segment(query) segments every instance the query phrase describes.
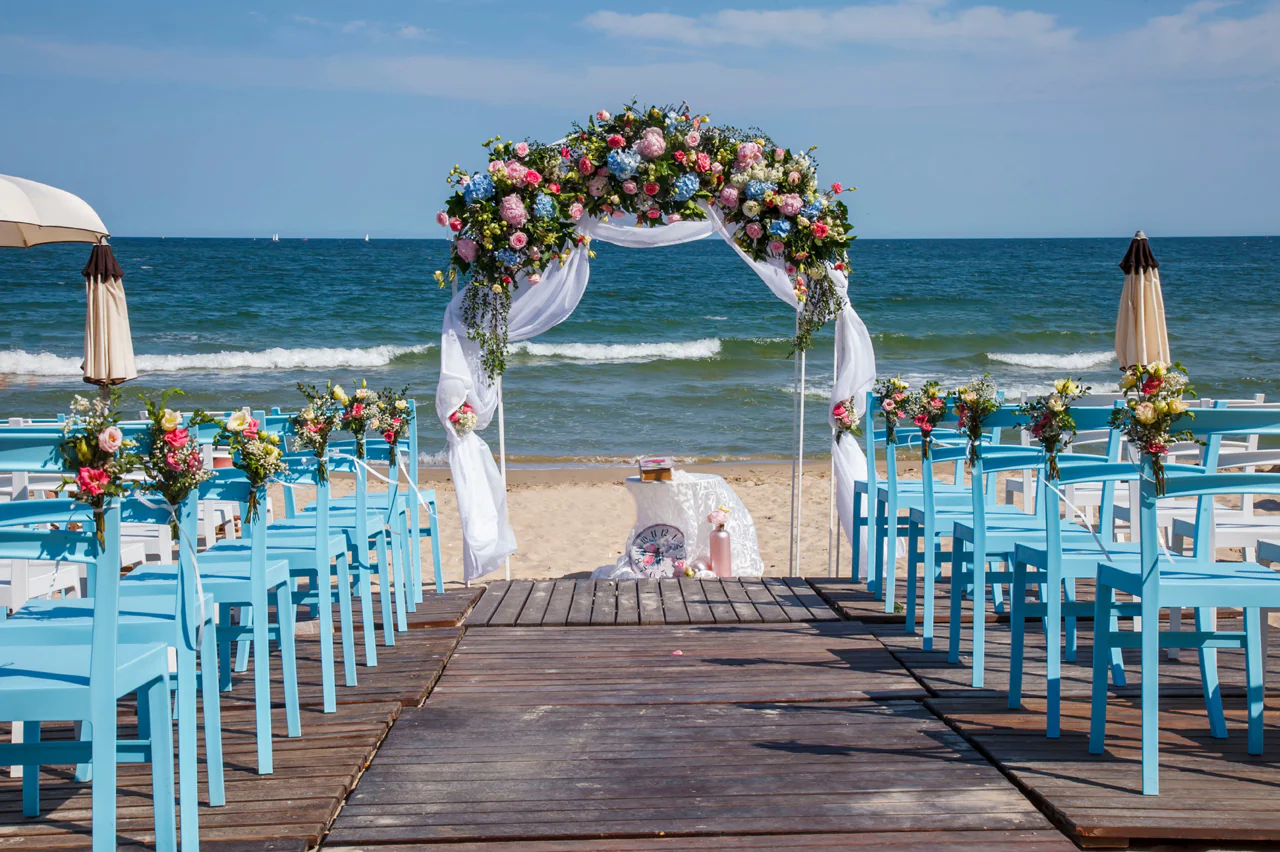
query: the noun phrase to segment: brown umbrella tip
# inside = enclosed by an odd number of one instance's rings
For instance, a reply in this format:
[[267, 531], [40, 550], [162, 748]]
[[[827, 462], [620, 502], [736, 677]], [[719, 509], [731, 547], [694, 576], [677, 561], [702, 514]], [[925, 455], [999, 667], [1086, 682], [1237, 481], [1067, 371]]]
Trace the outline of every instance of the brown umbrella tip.
[[1159, 265], [1151, 251], [1148, 239], [1142, 230], [1138, 230], [1132, 240], [1124, 257], [1119, 265], [1126, 275], [1131, 274], [1136, 270], [1147, 269], [1156, 269]]

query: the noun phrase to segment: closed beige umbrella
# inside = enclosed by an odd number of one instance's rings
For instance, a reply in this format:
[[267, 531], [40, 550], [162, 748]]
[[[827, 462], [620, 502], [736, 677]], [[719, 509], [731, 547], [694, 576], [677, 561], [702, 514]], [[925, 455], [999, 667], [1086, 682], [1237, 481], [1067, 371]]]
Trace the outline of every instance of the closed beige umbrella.
[[42, 244], [64, 242], [95, 243], [85, 270], [87, 308], [84, 341], [83, 377], [85, 381], [104, 387], [121, 383], [137, 377], [121, 270], [107, 242], [108, 230], [94, 210], [80, 198], [64, 190], [21, 178], [0, 174], [0, 246], [29, 248]]
[[122, 280], [123, 274], [109, 245], [104, 242], [94, 246], [88, 263], [82, 272], [85, 278], [87, 308], [84, 338], [84, 361], [82, 366], [84, 381], [102, 386], [119, 384], [137, 377], [127, 306]]
[[1158, 265], [1150, 249], [1146, 235], [1138, 230], [1119, 266], [1125, 273], [1124, 285], [1120, 301], [1116, 332], [1115, 350], [1122, 367], [1126, 368], [1135, 364], [1148, 364], [1154, 361], [1170, 362], [1170, 354]]

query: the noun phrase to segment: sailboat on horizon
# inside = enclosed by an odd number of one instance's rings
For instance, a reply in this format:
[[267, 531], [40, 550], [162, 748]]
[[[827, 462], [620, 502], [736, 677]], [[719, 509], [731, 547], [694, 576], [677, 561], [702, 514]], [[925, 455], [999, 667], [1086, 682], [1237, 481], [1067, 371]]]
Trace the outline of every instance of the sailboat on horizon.
[[369, 242], [370, 239], [368, 234], [366, 233], [365, 237], [364, 235], [364, 240], [365, 242]]
[[274, 233], [271, 239], [272, 242], [279, 242], [279, 238], [278, 233]]

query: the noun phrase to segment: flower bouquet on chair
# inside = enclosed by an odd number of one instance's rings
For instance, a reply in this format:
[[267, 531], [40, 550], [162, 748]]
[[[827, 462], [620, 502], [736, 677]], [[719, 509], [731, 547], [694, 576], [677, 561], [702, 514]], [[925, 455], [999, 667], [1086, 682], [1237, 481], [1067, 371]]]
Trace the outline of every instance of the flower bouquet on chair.
[[233, 453], [233, 466], [245, 473], [252, 487], [248, 505], [250, 520], [256, 520], [259, 507], [257, 493], [259, 488], [264, 485], [274, 476], [289, 471], [284, 458], [279, 434], [260, 431], [258, 423], [247, 407], [231, 415], [222, 425], [214, 446], [227, 446]]
[[946, 414], [946, 402], [939, 382], [930, 380], [926, 382], [920, 391], [909, 395], [899, 404], [899, 408], [921, 432], [922, 444], [922, 458], [929, 458], [933, 430]]
[[854, 398], [838, 401], [832, 408], [831, 413], [835, 428], [835, 439], [838, 444], [846, 434], [861, 436], [860, 420], [854, 405]]
[[1029, 422], [1021, 427], [1030, 434], [1046, 453], [1048, 474], [1050, 480], [1057, 480], [1059, 475], [1057, 455], [1070, 445], [1077, 431], [1075, 422], [1070, 412], [1070, 406], [1089, 392], [1090, 389], [1071, 377], [1056, 380], [1053, 392], [1026, 401], [1019, 409], [1019, 413], [1029, 417]]
[[[148, 479], [142, 489], [160, 494], [171, 508], [175, 509], [199, 484], [212, 477], [212, 471], [205, 469], [199, 447], [190, 432], [191, 427], [218, 422], [198, 408], [183, 427], [183, 415], [167, 407], [171, 397], [182, 395], [182, 390], [172, 388], [162, 392], [158, 400], [141, 394], [151, 425], [147, 438], [148, 445], [146, 454], [141, 457], [141, 466]], [[176, 515], [169, 523], [178, 536]]]
[[1150, 364], [1140, 364], [1129, 367], [1120, 381], [1120, 387], [1126, 397], [1126, 407], [1116, 409], [1111, 415], [1111, 426], [1121, 431], [1133, 447], [1151, 458], [1157, 496], [1164, 496], [1166, 483], [1165, 458], [1172, 443], [1195, 440], [1191, 430], [1171, 431], [1173, 423], [1181, 418], [1195, 419], [1184, 399], [1185, 395], [1196, 396], [1184, 367], [1179, 361], [1171, 365], [1157, 361]]
[[355, 444], [355, 456], [362, 461], [365, 457], [365, 439], [366, 433], [378, 419], [382, 406], [379, 395], [368, 390], [366, 381], [362, 380], [359, 388], [354, 391], [343, 405], [341, 413], [341, 427], [353, 436]]
[[104, 544], [104, 510], [108, 499], [127, 495], [133, 485], [125, 478], [141, 466], [142, 459], [134, 450], [136, 442], [125, 438], [119, 426], [122, 416], [118, 409], [119, 390], [111, 387], [108, 397], [90, 400], [78, 395], [74, 396], [69, 416], [63, 426], [63, 439], [60, 450], [66, 469], [76, 472], [74, 476], [65, 476], [57, 492], [75, 486], [74, 499], [93, 507], [97, 539]]
[[906, 414], [901, 405], [907, 398], [909, 384], [899, 377], [877, 380], [874, 389], [877, 403], [885, 423], [886, 435], [886, 440], [891, 443], [896, 443], [895, 436], [896, 427], [899, 420], [905, 419]]
[[1000, 402], [995, 384], [989, 373], [984, 376], [973, 380], [955, 391], [953, 395], [955, 399], [955, 411], [959, 420], [958, 431], [965, 433], [968, 439], [968, 449], [967, 464], [971, 466], [978, 461], [978, 449], [983, 437], [983, 428], [986, 420], [1000, 408]]
[[[377, 419], [370, 424], [370, 428], [380, 432], [389, 449], [392, 459], [400, 440], [408, 437], [412, 422], [409, 415], [409, 403], [407, 397], [408, 385], [398, 391], [388, 387], [379, 393], [381, 411]], [[478, 417], [466, 402], [449, 418], [460, 436], [471, 430], [477, 423]], [[454, 421], [454, 415], [458, 416], [459, 420]]]
[[353, 402], [339, 385], [327, 384], [323, 392], [312, 385], [298, 383], [297, 388], [309, 402], [293, 419], [296, 445], [311, 450], [318, 461], [317, 475], [321, 483], [327, 479], [327, 468], [325, 462], [328, 441], [332, 432], [341, 426], [344, 408]]

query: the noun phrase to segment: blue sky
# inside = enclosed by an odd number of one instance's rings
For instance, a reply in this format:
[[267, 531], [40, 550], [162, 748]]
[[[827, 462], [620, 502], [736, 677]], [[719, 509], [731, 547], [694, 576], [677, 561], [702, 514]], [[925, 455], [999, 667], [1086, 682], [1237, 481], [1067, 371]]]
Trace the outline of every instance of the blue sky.
[[868, 237], [1128, 236], [1137, 227], [1158, 235], [1280, 234], [1280, 0], [1070, 0], [1009, 0], [992, 5], [944, 0], [600, 4], [577, 2], [329, 2], [95, 2], [6, 4], [0, 20], [0, 90], [5, 91], [0, 144], [0, 171], [52, 183], [84, 196], [118, 235], [440, 236], [432, 217], [446, 193], [444, 178], [451, 164], [483, 165], [482, 141], [493, 134], [555, 141], [574, 120], [637, 97], [643, 102], [687, 101], [719, 122], [759, 126], [794, 148], [817, 144], [822, 176], [860, 187], [851, 204], [858, 234]]

